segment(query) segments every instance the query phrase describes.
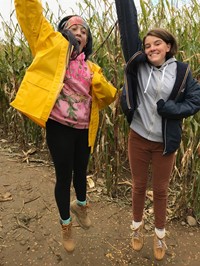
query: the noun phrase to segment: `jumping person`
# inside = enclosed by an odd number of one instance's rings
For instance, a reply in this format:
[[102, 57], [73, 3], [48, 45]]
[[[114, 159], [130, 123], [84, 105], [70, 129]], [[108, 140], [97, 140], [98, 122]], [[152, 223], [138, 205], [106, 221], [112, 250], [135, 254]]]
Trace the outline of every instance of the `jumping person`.
[[[16, 96], [15, 100], [10, 104], [41, 126], [46, 128], [46, 139], [55, 168], [56, 175], [55, 194], [55, 198], [59, 212], [63, 238], [63, 246], [68, 252], [72, 252], [75, 248], [75, 242], [72, 235], [72, 223], [71, 212], [75, 214], [78, 222], [82, 228], [87, 229], [91, 226], [91, 221], [88, 216], [88, 205], [86, 197], [87, 186], [86, 179], [87, 168], [90, 154], [93, 150], [99, 122], [99, 110], [106, 107], [114, 101], [116, 96], [116, 88], [110, 83], [105, 78], [100, 67], [88, 60], [89, 57], [92, 52], [92, 37], [90, 29], [86, 22], [82, 17], [75, 15], [71, 15], [63, 18], [60, 22], [56, 32], [43, 15], [43, 9], [40, 0], [15, 0], [15, 5], [18, 21], [31, 49], [32, 54], [34, 58], [32, 63], [27, 70]], [[77, 199], [70, 204], [70, 188], [72, 180]]]
[[125, 74], [125, 83], [121, 97], [121, 105], [124, 112], [130, 125], [130, 129], [128, 143], [128, 153], [133, 183], [132, 190], [132, 202], [133, 218], [132, 225], [133, 229], [132, 242], [132, 248], [138, 251], [142, 249], [144, 243], [143, 230], [144, 222], [143, 215], [146, 191], [149, 173], [149, 166], [151, 166], [154, 206], [155, 224], [154, 247], [154, 255], [157, 260], [162, 260], [165, 254], [166, 247], [165, 238], [166, 213], [169, 182], [174, 163], [175, 153], [179, 147], [181, 140], [181, 125], [183, 119], [195, 114], [200, 110], [200, 84], [194, 79], [187, 65], [177, 61], [175, 57], [177, 50], [177, 42], [174, 36], [166, 30], [161, 28], [156, 28], [152, 29], [146, 34], [141, 42], [139, 36], [139, 29], [137, 19], [137, 11], [133, 0], [115, 0], [123, 52], [126, 63]]

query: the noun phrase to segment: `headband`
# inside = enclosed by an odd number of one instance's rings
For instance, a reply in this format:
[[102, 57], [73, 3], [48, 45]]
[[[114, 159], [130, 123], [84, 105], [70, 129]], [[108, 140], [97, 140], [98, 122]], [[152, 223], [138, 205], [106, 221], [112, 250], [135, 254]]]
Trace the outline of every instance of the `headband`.
[[74, 16], [72, 17], [68, 20], [67, 21], [64, 26], [64, 28], [69, 29], [71, 26], [75, 25], [79, 24], [77, 25], [82, 25], [87, 31], [89, 28], [87, 24], [81, 17], [77, 16]]

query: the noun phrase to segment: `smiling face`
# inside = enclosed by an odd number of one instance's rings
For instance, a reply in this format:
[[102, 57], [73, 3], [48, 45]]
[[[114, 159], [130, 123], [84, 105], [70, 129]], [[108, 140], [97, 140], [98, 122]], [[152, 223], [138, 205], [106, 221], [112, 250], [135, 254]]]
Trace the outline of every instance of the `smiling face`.
[[160, 38], [159, 38], [155, 36], [148, 35], [145, 39], [144, 46], [144, 50], [150, 63], [155, 66], [161, 66], [166, 60], [166, 56], [167, 52], [169, 52], [171, 48], [171, 44], [169, 42], [168, 44]]

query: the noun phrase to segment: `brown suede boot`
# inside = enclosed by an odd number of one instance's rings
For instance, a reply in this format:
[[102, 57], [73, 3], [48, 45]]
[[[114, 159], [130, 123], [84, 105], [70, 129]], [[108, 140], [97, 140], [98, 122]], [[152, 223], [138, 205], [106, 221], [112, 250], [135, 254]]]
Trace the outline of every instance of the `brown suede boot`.
[[158, 238], [158, 237], [155, 232], [154, 239], [154, 255], [155, 259], [160, 260], [162, 260], [164, 258], [167, 247], [166, 243], [165, 242], [165, 237], [161, 238], [163, 239]]
[[91, 225], [91, 221], [88, 216], [88, 204], [85, 206], [80, 206], [78, 205], [76, 200], [72, 202], [70, 207], [71, 211], [76, 217], [77, 221], [82, 228], [85, 229], [89, 229], [89, 228]]
[[132, 242], [132, 248], [136, 251], [140, 251], [143, 247], [144, 243], [144, 239], [143, 230], [144, 222], [142, 222], [142, 224], [138, 227], [140, 228], [134, 229], [133, 230], [132, 239], [131, 244]]
[[72, 235], [72, 222], [68, 223], [70, 224], [64, 225], [66, 224], [61, 224], [62, 228], [62, 232], [63, 246], [64, 247], [66, 251], [70, 253], [74, 251], [75, 247], [75, 243], [73, 238]]

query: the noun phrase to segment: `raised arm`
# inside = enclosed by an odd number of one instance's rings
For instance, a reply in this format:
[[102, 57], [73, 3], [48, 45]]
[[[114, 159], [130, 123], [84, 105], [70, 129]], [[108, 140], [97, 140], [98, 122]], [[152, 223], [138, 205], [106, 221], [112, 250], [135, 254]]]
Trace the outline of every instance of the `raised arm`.
[[126, 63], [130, 58], [131, 56], [139, 50], [141, 50], [141, 41], [139, 38], [139, 30], [137, 20], [137, 11], [133, 0], [115, 0], [116, 9], [117, 13], [120, 32], [121, 38], [121, 43], [125, 60], [126, 60]]
[[43, 48], [44, 42], [48, 37], [50, 34], [54, 33], [53, 27], [50, 24], [43, 15], [43, 9], [40, 0], [15, 0], [15, 6], [17, 18], [21, 28], [28, 42], [32, 52], [33, 56], [35, 55], [36, 51], [37, 49], [37, 51]]

